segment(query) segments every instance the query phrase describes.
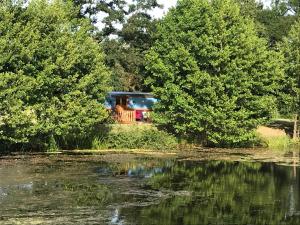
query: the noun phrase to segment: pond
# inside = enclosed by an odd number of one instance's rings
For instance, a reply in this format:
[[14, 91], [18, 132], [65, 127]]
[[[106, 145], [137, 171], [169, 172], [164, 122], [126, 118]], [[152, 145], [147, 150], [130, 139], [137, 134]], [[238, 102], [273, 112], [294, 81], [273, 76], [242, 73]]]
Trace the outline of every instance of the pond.
[[75, 224], [148, 225], [152, 224], [171, 225], [206, 225], [232, 224], [283, 225], [287, 224], [294, 225], [300, 224], [300, 171], [298, 166], [287, 166], [269, 162], [242, 162], [215, 160], [204, 161], [179, 159], [175, 157], [162, 157], [158, 158], [149, 156], [127, 157], [115, 155], [119, 160], [110, 160], [101, 156], [58, 156], [19, 156], [12, 159], [0, 160], [0, 224]]

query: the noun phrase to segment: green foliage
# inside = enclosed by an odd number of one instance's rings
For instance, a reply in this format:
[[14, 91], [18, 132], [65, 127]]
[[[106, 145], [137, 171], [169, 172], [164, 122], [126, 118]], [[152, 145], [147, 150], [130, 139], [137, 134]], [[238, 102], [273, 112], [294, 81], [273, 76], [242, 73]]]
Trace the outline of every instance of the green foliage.
[[269, 41], [270, 46], [275, 47], [289, 32], [293, 23], [295, 22], [296, 18], [294, 15], [284, 14], [280, 14], [282, 13], [275, 9], [277, 8], [273, 8], [269, 9], [266, 9], [259, 12], [257, 19], [262, 26], [262, 29], [260, 29], [260, 35], [268, 39]]
[[263, 9], [263, 3], [259, 2], [255, 0], [235, 0], [236, 4], [238, 4], [241, 10], [241, 15], [256, 19], [258, 15]]
[[[76, 0], [76, 4], [82, 8], [82, 15], [89, 16], [93, 22], [100, 22], [104, 27], [97, 32], [97, 37], [103, 44], [106, 57], [106, 63], [112, 71], [111, 85], [114, 90], [125, 91], [141, 91], [145, 89], [143, 81], [146, 75], [144, 53], [149, 49], [153, 42], [156, 20], [153, 19], [149, 12], [151, 10], [162, 6], [155, 0], [137, 0], [131, 1], [109, 0], [89, 1], [91, 0]], [[99, 12], [101, 16], [96, 16]]]
[[283, 72], [281, 68], [281, 54], [268, 50], [266, 41], [257, 36], [253, 22], [240, 15], [239, 7], [232, 1], [228, 0], [224, 1], [218, 0], [211, 1], [203, 0], [185, 0], [179, 2], [176, 8], [170, 11], [157, 28], [157, 41], [147, 55], [147, 68], [150, 74], [146, 82], [161, 101], [155, 107], [155, 122], [165, 127], [173, 133], [184, 136], [193, 136], [204, 140], [204, 144], [212, 146], [245, 146], [255, 141], [254, 129], [260, 124], [268, 120], [276, 108], [276, 98], [279, 88], [278, 83], [283, 79]]
[[110, 78], [110, 74], [104, 64], [104, 57], [101, 49], [92, 36], [94, 30], [88, 19], [76, 18], [77, 10], [70, 1], [57, 0], [49, 2], [45, 0], [32, 0], [26, 8], [17, 4], [7, 3], [0, 6], [0, 98], [1, 123], [0, 128], [0, 144], [19, 146], [25, 145], [36, 148], [53, 148], [57, 139], [64, 137], [80, 135], [90, 132], [96, 124], [100, 123], [106, 119], [108, 115], [104, 108], [99, 102], [103, 102], [106, 94], [109, 89], [108, 83]]
[[292, 145], [293, 145], [292, 139], [289, 136], [285, 135], [287, 136], [273, 137], [260, 137], [260, 143], [265, 147], [267, 147], [272, 150], [291, 150]]
[[297, 8], [295, 4], [296, 0], [293, 4], [293, 1], [279, 0], [273, 1], [270, 8], [263, 7], [263, 3], [258, 1], [252, 0], [235, 0], [238, 5], [240, 6], [242, 15], [253, 19], [255, 23], [255, 27], [259, 35], [260, 36], [266, 38], [269, 42], [270, 47], [276, 47], [276, 44], [281, 41], [288, 33], [292, 25], [295, 21], [297, 17]]
[[276, 10], [278, 12], [283, 15], [288, 13], [293, 14], [299, 15], [300, 3], [300, 1], [298, 0], [273, 0], [272, 3], [272, 8]]
[[143, 81], [146, 75], [145, 70], [145, 52], [149, 49], [153, 42], [154, 33], [155, 29], [156, 21], [149, 12], [155, 8], [162, 7], [157, 0], [136, 0], [132, 1], [108, 0], [76, 0], [75, 4], [81, 7], [81, 13], [78, 17], [86, 16], [90, 18], [93, 23], [101, 23], [103, 27], [97, 31], [97, 37], [104, 47], [103, 49], [106, 55], [106, 63], [110, 68], [112, 72], [111, 87], [112, 85], [114, 90], [123, 91], [140, 91], [145, 89]]
[[286, 106], [286, 113], [299, 113], [300, 99], [299, 100], [300, 88], [300, 19], [294, 25], [291, 30], [289, 34], [283, 41], [280, 46], [281, 50], [285, 57], [285, 71], [286, 77], [285, 77], [283, 89], [284, 93], [284, 97], [282, 101]]
[[121, 0], [75, 0], [73, 3], [81, 8], [79, 17], [85, 16], [90, 18], [94, 23], [101, 22], [104, 26], [102, 30], [101, 30], [99, 34], [102, 38], [102, 39], [107, 37], [111, 35], [119, 35], [120, 29], [117, 24], [121, 25], [125, 24], [128, 19], [132, 16], [143, 14], [148, 15], [146, 12], [152, 9], [157, 7], [161, 7], [157, 0], [135, 0], [131, 1]]
[[178, 143], [175, 137], [163, 131], [158, 130], [154, 127], [146, 125], [147, 126], [133, 125], [115, 125], [111, 131], [107, 133], [100, 133], [93, 141], [93, 148], [96, 149], [141, 149], [162, 150], [175, 149]]
[[123, 25], [122, 29], [118, 33], [118, 37], [115, 39], [106, 38], [103, 42], [107, 65], [112, 69], [112, 85], [115, 90], [126, 91], [140, 91], [144, 89], [144, 85], [143, 80], [146, 74], [145, 67], [145, 52], [152, 46], [153, 42], [156, 22], [149, 14], [142, 12], [134, 12]]
[[97, 38], [102, 42], [106, 56], [106, 63], [112, 71], [111, 85], [114, 90], [125, 91], [140, 91], [144, 89], [143, 80], [145, 76], [145, 62], [144, 58], [145, 52], [149, 49], [153, 42], [153, 34], [156, 22], [149, 13], [150, 10], [162, 6], [155, 0], [137, 0], [131, 1], [109, 0], [101, 0], [97, 1], [89, 0], [76, 0], [75, 4], [81, 6], [81, 16], [88, 16], [94, 23], [97, 22], [102, 24], [103, 28], [97, 31]]

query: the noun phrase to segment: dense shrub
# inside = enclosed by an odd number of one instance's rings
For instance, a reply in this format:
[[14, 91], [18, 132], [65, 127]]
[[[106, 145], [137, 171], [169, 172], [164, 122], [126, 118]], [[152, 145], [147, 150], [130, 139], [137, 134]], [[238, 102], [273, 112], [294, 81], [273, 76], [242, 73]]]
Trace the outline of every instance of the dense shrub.
[[154, 127], [148, 125], [144, 126], [138, 125], [113, 125], [111, 130], [109, 132], [100, 134], [94, 138], [92, 147], [95, 149], [145, 149], [162, 150], [173, 149], [177, 147], [177, 141], [175, 137], [163, 131], [161, 131]]

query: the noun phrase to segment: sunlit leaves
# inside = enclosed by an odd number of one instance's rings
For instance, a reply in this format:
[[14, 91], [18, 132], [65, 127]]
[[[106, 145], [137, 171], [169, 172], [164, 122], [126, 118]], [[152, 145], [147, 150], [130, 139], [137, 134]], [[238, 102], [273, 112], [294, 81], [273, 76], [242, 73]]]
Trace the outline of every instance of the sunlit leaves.
[[281, 49], [284, 54], [285, 58], [285, 68], [286, 76], [283, 85], [285, 95], [283, 97], [283, 104], [286, 105], [287, 111], [289, 113], [299, 113], [299, 108], [300, 102], [299, 98], [300, 90], [300, 19], [294, 25], [291, 30], [288, 36], [284, 40], [282, 44], [280, 45]]
[[225, 1], [217, 0], [212, 1], [200, 0], [186, 0], [180, 2], [163, 20], [158, 27], [157, 40], [147, 55], [147, 68], [150, 73], [146, 83], [153, 88], [154, 93], [162, 100], [156, 105], [156, 122], [179, 135], [196, 137], [208, 145], [221, 146], [239, 146], [253, 143], [254, 139], [253, 130], [260, 124], [270, 118], [276, 107], [275, 97], [278, 92], [278, 82], [282, 79], [283, 75], [280, 65], [282, 58], [278, 53], [268, 50], [266, 41], [257, 37], [253, 21], [241, 16], [238, 6], [229, 0]]
[[107, 114], [101, 103], [109, 89], [108, 82], [111, 76], [104, 64], [104, 58], [101, 47], [92, 37], [94, 29], [86, 19], [76, 17], [76, 11], [71, 2], [59, 0], [50, 2], [42, 0], [34, 0], [25, 8], [20, 5], [8, 3], [0, 8], [0, 75], [1, 123], [0, 128], [1, 132], [0, 141], [9, 144], [22, 144], [29, 143], [36, 147], [43, 148], [48, 139], [59, 138], [66, 136], [74, 136], [88, 132], [97, 124], [106, 119]]

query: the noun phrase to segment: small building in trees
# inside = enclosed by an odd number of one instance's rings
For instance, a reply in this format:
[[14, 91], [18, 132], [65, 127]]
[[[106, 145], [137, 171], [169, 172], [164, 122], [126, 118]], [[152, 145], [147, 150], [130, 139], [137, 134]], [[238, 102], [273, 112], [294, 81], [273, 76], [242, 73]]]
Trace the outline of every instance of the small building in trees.
[[106, 98], [105, 105], [106, 109], [110, 110], [115, 120], [121, 123], [149, 122], [151, 122], [150, 113], [154, 105], [158, 101], [151, 93], [139, 92], [110, 92]]

